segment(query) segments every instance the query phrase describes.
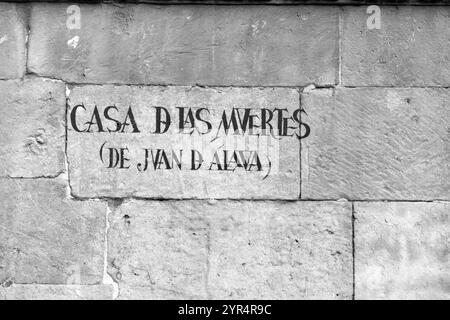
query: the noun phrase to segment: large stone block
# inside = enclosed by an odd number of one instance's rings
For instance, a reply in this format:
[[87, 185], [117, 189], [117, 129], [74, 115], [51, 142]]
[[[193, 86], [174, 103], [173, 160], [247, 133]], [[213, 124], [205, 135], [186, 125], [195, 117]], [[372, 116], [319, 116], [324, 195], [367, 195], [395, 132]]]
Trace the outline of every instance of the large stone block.
[[67, 12], [69, 5], [35, 4], [32, 11], [29, 62], [29, 68], [32, 72], [77, 83], [120, 83], [131, 84], [214, 85], [291, 86], [312, 83], [326, 85], [335, 84], [338, 61], [338, 11], [336, 7], [248, 6], [184, 6], [124, 5], [120, 7], [111, 5], [80, 5], [80, 29], [76, 29], [75, 11], [71, 9]]
[[208, 284], [212, 298], [224, 299], [350, 299], [352, 294], [351, 204], [344, 202], [300, 202], [284, 203], [274, 202], [244, 203], [231, 202], [211, 209], [211, 255], [209, 261], [209, 279]]
[[450, 98], [450, 90], [444, 89], [396, 88], [361, 88], [357, 89], [314, 90], [302, 96], [302, 106], [308, 113], [301, 118], [311, 126], [311, 135], [302, 141], [302, 199], [337, 199], [342, 198], [355, 199], [438, 200], [450, 199], [450, 110], [447, 105]]
[[171, 298], [186, 299], [199, 299], [208, 297], [205, 284], [207, 280], [208, 240], [209, 231], [207, 218], [201, 203], [188, 201], [143, 201], [133, 200], [123, 204], [110, 215], [110, 228], [108, 234], [108, 272], [119, 284], [119, 299], [136, 298], [167, 299]]
[[380, 29], [368, 29], [367, 24], [370, 15], [366, 13], [367, 6], [359, 7], [345, 7], [343, 17], [342, 66], [342, 80], [344, 85], [351, 86], [450, 86], [450, 80], [450, 31], [449, 27], [450, 11], [448, 7], [413, 7], [381, 7], [381, 24]]
[[149, 201], [131, 200], [118, 207], [110, 217], [111, 228], [108, 237], [109, 272], [119, 284], [120, 298], [181, 299], [201, 298], [224, 299], [297, 299], [302, 298], [347, 299], [352, 296], [352, 234], [351, 205], [346, 202], [283, 202], [261, 201], [256, 202], [242, 201]]
[[[77, 197], [128, 197], [132, 196], [156, 198], [248, 198], [271, 199], [298, 199], [300, 184], [300, 144], [297, 136], [299, 124], [291, 118], [299, 109], [299, 93], [296, 89], [274, 88], [211, 88], [189, 87], [143, 87], [106, 85], [102, 86], [77, 86], [70, 89], [68, 114], [68, 154], [70, 178], [73, 195]], [[118, 125], [104, 116], [106, 106], [116, 106], [108, 111], [110, 116], [124, 123], [131, 107], [136, 126], [129, 125], [116, 132], [108, 132], [108, 128], [115, 131]], [[165, 125], [161, 124], [161, 134], [155, 134], [157, 127], [157, 107], [164, 107], [170, 115], [171, 125], [165, 133]], [[268, 125], [264, 134], [258, 127], [253, 133], [260, 136], [252, 135], [248, 128], [250, 121], [260, 126], [263, 110], [273, 129], [270, 134]], [[117, 156], [113, 151], [114, 160], [110, 163], [110, 152], [108, 148], [128, 148], [124, 153], [126, 160], [121, 170], [120, 160], [115, 168]], [[186, 123], [186, 128], [180, 132], [180, 119], [188, 120], [189, 108], [204, 121], [195, 120], [195, 130], [191, 133], [191, 122]], [[293, 128], [288, 129], [290, 136], [279, 136], [277, 128], [282, 118], [290, 118], [286, 123]], [[246, 131], [225, 130], [225, 124], [230, 123], [233, 113], [237, 123], [243, 123]], [[99, 132], [98, 123], [89, 127], [88, 122], [98, 122], [92, 115], [96, 106], [101, 119], [103, 132]], [[167, 165], [163, 160], [162, 151], [158, 154], [157, 149], [163, 149], [168, 159]], [[226, 169], [224, 163], [230, 163], [231, 158], [243, 165], [239, 167], [232, 162]], [[199, 156], [196, 151], [204, 157], [201, 167], [197, 170]], [[253, 116], [251, 120], [243, 120], [247, 111]], [[162, 161], [155, 169], [151, 160]], [[281, 116], [274, 108], [286, 109]], [[210, 121], [211, 129], [209, 133], [205, 121]], [[166, 113], [162, 111], [161, 119], [167, 120]], [[147, 151], [148, 167], [144, 160]], [[81, 104], [85, 107], [75, 107]], [[182, 109], [185, 115], [180, 115]], [[225, 114], [226, 120], [222, 121]]]
[[0, 283], [9, 282], [24, 284], [93, 284], [101, 282], [103, 276], [104, 240], [106, 205], [99, 201], [75, 201], [66, 199], [67, 194], [65, 181], [57, 179], [0, 179], [0, 226], [2, 230], [0, 234]]
[[55, 176], [62, 172], [65, 167], [65, 157], [64, 153], [65, 145], [65, 87], [63, 83], [38, 79], [29, 79], [25, 80], [18, 80], [0, 81], [0, 176], [22, 177]]
[[24, 8], [22, 6], [10, 3], [0, 3], [0, 79], [5, 79], [20, 78], [24, 75], [26, 67], [26, 46], [25, 44], [27, 35], [26, 24], [26, 16]]
[[356, 288], [355, 293], [356, 299], [450, 299], [450, 261], [449, 248], [450, 226], [450, 203], [357, 203], [355, 205], [355, 280]]
[[110, 285], [43, 285], [27, 284], [25, 285], [15, 284], [9, 287], [4, 287], [0, 286], [0, 300], [111, 300], [113, 297], [113, 287]]

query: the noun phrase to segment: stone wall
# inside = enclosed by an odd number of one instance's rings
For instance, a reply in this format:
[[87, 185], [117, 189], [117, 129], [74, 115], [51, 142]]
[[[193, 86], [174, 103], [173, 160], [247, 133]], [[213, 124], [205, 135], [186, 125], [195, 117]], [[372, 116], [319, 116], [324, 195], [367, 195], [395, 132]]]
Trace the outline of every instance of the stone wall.
[[[196, 5], [110, 4], [0, 3], [0, 299], [396, 299], [450, 298], [450, 6], [382, 6], [379, 15], [365, 6], [259, 5], [234, 6]], [[252, 109], [261, 117], [265, 109], [283, 108], [291, 115], [299, 109], [299, 133], [306, 123], [311, 132], [300, 140], [294, 135], [271, 140], [268, 173], [243, 170], [143, 170], [135, 160], [148, 145], [176, 148], [201, 138], [198, 134], [180, 135], [172, 129], [163, 134], [154, 134], [154, 115], [149, 112], [149, 105], [162, 107], [173, 115], [181, 108], [208, 108], [212, 126], [217, 129], [222, 111], [231, 112], [236, 107]], [[117, 119], [125, 119], [131, 106], [140, 132], [129, 124], [123, 132], [111, 130], [117, 122], [106, 122], [102, 131], [91, 116], [98, 105], [101, 116], [106, 106], [115, 106]], [[106, 167], [97, 155], [103, 146], [126, 146], [128, 169]], [[204, 135], [211, 144], [218, 136]], [[86, 124], [95, 124], [91, 133]]]

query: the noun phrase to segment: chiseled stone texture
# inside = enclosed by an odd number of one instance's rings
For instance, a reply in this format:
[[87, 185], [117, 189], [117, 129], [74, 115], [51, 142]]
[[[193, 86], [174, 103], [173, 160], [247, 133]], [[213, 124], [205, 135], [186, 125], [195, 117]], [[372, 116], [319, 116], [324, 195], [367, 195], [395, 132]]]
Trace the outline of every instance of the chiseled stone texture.
[[199, 299], [207, 297], [206, 284], [207, 280], [209, 235], [208, 218], [204, 202], [182, 201], [146, 201], [132, 200], [123, 204], [110, 214], [110, 228], [108, 234], [108, 272], [119, 285], [119, 299], [138, 298], [167, 299], [171, 298], [180, 299]]
[[355, 205], [355, 268], [356, 286], [355, 295], [356, 299], [450, 299], [450, 257], [449, 253], [450, 221], [450, 202], [414, 203], [356, 203]]
[[450, 110], [447, 105], [450, 100], [450, 90], [445, 89], [401, 88], [360, 88], [356, 89], [314, 90], [302, 96], [302, 106], [308, 114], [301, 117], [311, 128], [311, 135], [302, 141], [302, 199], [337, 199], [342, 198], [353, 199], [440, 200], [450, 199]]
[[226, 299], [297, 299], [301, 298], [338, 299], [350, 299], [352, 294], [352, 231], [351, 204], [347, 202], [328, 202], [218, 201], [153, 201], [131, 200], [117, 207], [110, 216], [110, 230], [108, 236], [108, 271], [119, 284], [119, 299], [141, 298], [152, 299], [189, 299], [193, 298]]
[[344, 85], [349, 86], [450, 86], [450, 31], [449, 27], [450, 13], [450, 7], [417, 7], [412, 6], [396, 7], [381, 7], [381, 28], [369, 30], [367, 26], [367, 20], [369, 16], [366, 12], [367, 6], [359, 7], [345, 7], [343, 17], [342, 64], [342, 80]]
[[14, 284], [9, 287], [4, 287], [0, 286], [0, 300], [111, 300], [113, 297], [113, 287], [110, 285], [42, 285], [28, 284], [24, 285], [18, 284]]
[[32, 9], [29, 64], [30, 70], [41, 75], [54, 77], [77, 83], [123, 83], [128, 84], [217, 85], [290, 86], [311, 83], [326, 85], [335, 84], [338, 62], [338, 11], [337, 7], [313, 6], [185, 6], [125, 5], [121, 7], [110, 5], [81, 5], [81, 29], [69, 30], [66, 25], [68, 5], [35, 4]]
[[0, 176], [23, 177], [48, 176], [56, 176], [64, 170], [65, 162], [64, 150], [65, 146], [65, 87], [63, 83], [35, 78], [35, 79], [0, 81]]
[[62, 179], [9, 179], [1, 178], [0, 183], [0, 229], [0, 283], [9, 282], [24, 284], [95, 284], [102, 282], [103, 270], [103, 263], [106, 204], [99, 201], [76, 201], [67, 199], [67, 182]]
[[[73, 86], [69, 95], [68, 120], [74, 107], [82, 103], [87, 110], [77, 109], [76, 125], [81, 130], [87, 130], [86, 122], [90, 121], [95, 105], [99, 109], [105, 131], [109, 128], [116, 128], [115, 123], [104, 119], [103, 112], [106, 106], [114, 105], [119, 109], [110, 114], [122, 123], [130, 105], [140, 133], [132, 133], [132, 127], [128, 126], [125, 133], [95, 132], [76, 132], [70, 122], [68, 128], [68, 158], [72, 194], [77, 197], [128, 197], [133, 196], [151, 198], [219, 198], [298, 199], [300, 191], [300, 143], [297, 137], [283, 137], [279, 140], [268, 135], [259, 138], [230, 132], [226, 135], [220, 124], [224, 110], [229, 118], [233, 108], [252, 108], [252, 114], [260, 115], [261, 109], [285, 108], [289, 110], [283, 116], [293, 115], [294, 111], [299, 109], [299, 93], [296, 89], [280, 88], [222, 88], [138, 86]], [[220, 160], [223, 164], [223, 150], [245, 150], [245, 157], [250, 157], [249, 151], [258, 151], [262, 167], [259, 172], [254, 165], [251, 171], [238, 168], [234, 171], [219, 171], [216, 166], [211, 166], [215, 150], [219, 150]], [[192, 134], [180, 134], [178, 128], [180, 107], [196, 109], [207, 107], [210, 111], [209, 117], [203, 110], [202, 117], [212, 123], [212, 132], [202, 135], [196, 131]], [[139, 163], [144, 164], [145, 148], [154, 150], [155, 157], [157, 148], [165, 149], [171, 164], [172, 149], [183, 162], [181, 171], [175, 164], [171, 170], [153, 168], [151, 163], [146, 171], [138, 171]], [[108, 147], [128, 147], [127, 156], [130, 169], [108, 168]], [[154, 106], [164, 106], [171, 114], [172, 123], [168, 131], [162, 134], [155, 134], [156, 112]], [[191, 150], [199, 150], [203, 156], [204, 162], [199, 170], [191, 170]], [[99, 151], [106, 141], [103, 153], [105, 163], [100, 160]], [[202, 132], [206, 130], [205, 125], [197, 120], [196, 125]], [[272, 125], [276, 128], [277, 118], [274, 114]], [[94, 124], [90, 131], [99, 131]], [[299, 124], [292, 121], [288, 124], [294, 126]], [[179, 157], [179, 150], [183, 150], [183, 155]], [[149, 151], [149, 163], [153, 160]], [[260, 140], [260, 147], [255, 142]]]
[[0, 79], [4, 79], [21, 78], [25, 72], [26, 58], [26, 47], [25, 45], [27, 33], [25, 19], [25, 12], [22, 6], [10, 3], [0, 3]]

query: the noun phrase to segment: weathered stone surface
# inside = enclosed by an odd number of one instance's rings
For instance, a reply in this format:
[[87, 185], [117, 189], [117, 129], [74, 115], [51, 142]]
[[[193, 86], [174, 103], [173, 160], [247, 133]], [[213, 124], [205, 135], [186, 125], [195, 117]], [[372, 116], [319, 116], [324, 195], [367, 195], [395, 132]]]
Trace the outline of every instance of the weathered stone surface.
[[99, 201], [77, 201], [66, 199], [66, 182], [59, 179], [0, 179], [0, 226], [2, 230], [0, 234], [0, 283], [9, 282], [25, 284], [29, 283], [40, 284], [93, 284], [101, 282], [103, 274], [103, 260], [106, 205]]
[[0, 79], [21, 78], [25, 72], [26, 58], [26, 48], [25, 44], [27, 35], [26, 24], [24, 20], [24, 12], [22, 7], [11, 3], [0, 3]]
[[362, 88], [357, 89], [315, 90], [302, 96], [302, 106], [308, 114], [301, 117], [311, 128], [311, 135], [302, 141], [302, 199], [337, 199], [341, 198], [354, 199], [442, 200], [450, 199], [450, 110], [447, 105], [450, 98], [450, 89], [419, 89]]
[[110, 217], [111, 226], [108, 238], [109, 272], [119, 284], [120, 299], [132, 298], [161, 299], [175, 298], [182, 299], [201, 298], [224, 299], [287, 299], [310, 298], [343, 299], [352, 297], [352, 238], [351, 205], [346, 202], [283, 202], [261, 201], [255, 202], [243, 201], [145, 201], [133, 200], [120, 205]]
[[212, 297], [222, 299], [296, 299], [300, 298], [323, 299], [347, 299], [352, 296], [351, 204], [347, 203], [329, 202], [303, 202], [281, 203], [277, 202], [235, 203], [223, 204], [211, 210], [211, 249], [209, 277], [208, 284]]
[[39, 79], [29, 79], [25, 80], [18, 80], [0, 81], [0, 176], [24, 177], [47, 176], [54, 176], [64, 171], [65, 161], [64, 149], [65, 145], [65, 87], [63, 83]]
[[199, 299], [208, 297], [206, 292], [208, 249], [208, 214], [201, 202], [183, 201], [132, 201], [122, 204], [110, 217], [110, 228], [108, 234], [108, 272], [119, 284], [119, 298], [141, 298], [164, 299], [172, 298], [187, 299]]
[[449, 248], [450, 226], [450, 203], [355, 203], [355, 241], [356, 299], [450, 299], [450, 261]]
[[15, 284], [9, 287], [4, 287], [0, 286], [0, 300], [111, 300], [113, 297], [113, 289], [111, 285], [41, 285], [29, 284], [25, 285]]
[[[71, 89], [68, 114], [70, 120], [75, 106], [83, 103], [86, 110], [76, 109], [76, 128], [86, 131], [96, 105], [103, 120], [104, 131], [116, 128], [116, 123], [107, 121], [103, 116], [105, 107], [115, 105], [118, 109], [111, 112], [111, 116], [123, 122], [130, 105], [139, 133], [134, 133], [131, 125], [124, 129], [125, 133], [99, 132], [97, 125], [93, 125], [90, 132], [77, 132], [71, 121], [68, 128], [68, 156], [70, 177], [73, 195], [79, 197], [127, 197], [132, 196], [158, 198], [248, 198], [271, 199], [298, 199], [300, 186], [299, 140], [295, 135], [278, 138], [267, 134], [259, 137], [250, 135], [248, 131], [235, 135], [231, 129], [227, 135], [220, 123], [225, 110], [229, 121], [233, 108], [252, 108], [251, 113], [261, 117], [261, 109], [287, 108], [282, 117], [289, 117], [299, 110], [299, 92], [293, 89], [275, 88], [211, 88], [189, 87], [142, 87], [106, 85], [102, 86], [79, 86]], [[211, 165], [217, 152], [223, 165], [223, 150], [240, 150], [245, 152], [244, 157], [251, 163], [256, 163], [250, 151], [257, 151], [262, 165], [259, 172], [257, 167], [238, 168], [234, 171], [217, 170], [219, 166]], [[179, 108], [192, 108], [195, 114], [200, 108], [207, 108], [210, 112], [202, 111], [201, 117], [211, 122], [212, 130], [206, 134], [206, 125], [197, 120], [193, 134], [179, 133]], [[156, 148], [165, 149], [171, 165], [172, 149], [182, 162], [181, 170], [175, 165], [168, 171], [165, 165], [155, 170], [151, 163], [153, 158], [150, 150], [148, 156], [150, 164], [144, 172], [145, 148], [152, 150], [156, 160]], [[155, 135], [156, 111], [155, 106], [163, 106], [170, 112], [172, 124], [166, 133]], [[125, 164], [130, 169], [109, 168], [108, 147], [129, 149], [124, 153], [129, 160]], [[204, 162], [199, 170], [192, 170], [191, 150], [197, 150], [202, 154]], [[298, 132], [298, 123], [291, 120], [288, 125], [296, 127], [290, 133]], [[279, 116], [274, 115], [271, 124], [276, 128]], [[104, 163], [100, 158], [100, 149], [106, 143], [102, 152]]]
[[325, 85], [335, 83], [338, 63], [338, 11], [337, 7], [247, 6], [174, 6], [130, 5], [117, 6], [107, 5], [81, 5], [81, 29], [67, 29], [66, 22], [68, 5], [34, 4], [32, 12], [29, 63], [29, 70], [42, 75], [60, 78], [71, 82], [144, 84], [203, 85], [255, 85], [264, 86], [303, 85], [312, 82]]
[[361, 7], [344, 7], [342, 54], [342, 80], [344, 85], [349, 86], [450, 86], [450, 31], [449, 27], [450, 7], [381, 7], [381, 28], [369, 30], [367, 26], [367, 19], [371, 16], [366, 13], [367, 6]]

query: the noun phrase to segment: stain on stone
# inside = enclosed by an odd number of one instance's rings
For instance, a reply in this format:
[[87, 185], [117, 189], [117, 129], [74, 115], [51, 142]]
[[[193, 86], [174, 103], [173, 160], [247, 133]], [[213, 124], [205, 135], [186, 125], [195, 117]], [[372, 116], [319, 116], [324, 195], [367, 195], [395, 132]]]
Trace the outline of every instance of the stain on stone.
[[4, 280], [0, 285], [1, 286], [7, 288], [12, 286], [14, 282], [12, 279], [8, 278]]
[[122, 198], [111, 198], [113, 199], [108, 199], [108, 206], [112, 209], [110, 210], [114, 211], [120, 207], [124, 201], [124, 199]]
[[129, 35], [131, 27], [134, 22], [134, 18], [132, 12], [131, 12], [127, 10], [121, 10], [113, 13], [112, 22], [112, 31], [117, 34], [125, 34]]
[[34, 154], [38, 155], [42, 153], [44, 149], [44, 145], [45, 145], [47, 140], [44, 135], [45, 133], [45, 129], [38, 129], [36, 134], [30, 135], [25, 142], [25, 146], [28, 150]]
[[130, 225], [131, 224], [130, 217], [129, 215], [125, 214], [123, 217], [124, 220], [127, 225]]

